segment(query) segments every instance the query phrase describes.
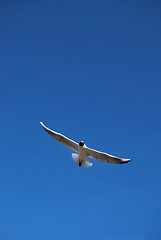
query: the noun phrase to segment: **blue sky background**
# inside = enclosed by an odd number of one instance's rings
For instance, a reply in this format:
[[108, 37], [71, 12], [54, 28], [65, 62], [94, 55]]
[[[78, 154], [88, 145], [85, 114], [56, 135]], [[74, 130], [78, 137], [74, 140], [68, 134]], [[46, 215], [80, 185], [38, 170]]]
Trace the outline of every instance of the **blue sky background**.
[[[0, 94], [1, 116], [0, 136], [1, 154], [0, 168], [1, 196], [0, 235], [3, 240], [67, 239], [136, 240], [161, 240], [161, 231], [160, 227], [161, 217], [161, 72], [161, 5], [160, 1], [64, 1], [30, 1], [2, 1], [0, 5], [0, 78], [1, 83]], [[93, 160], [94, 165], [87, 169], [78, 168], [71, 156], [72, 151], [60, 145], [45, 132], [39, 123], [41, 120], [49, 127], [77, 141], [84, 140], [87, 146], [124, 158], [134, 158], [131, 163], [119, 166], [102, 164]]]

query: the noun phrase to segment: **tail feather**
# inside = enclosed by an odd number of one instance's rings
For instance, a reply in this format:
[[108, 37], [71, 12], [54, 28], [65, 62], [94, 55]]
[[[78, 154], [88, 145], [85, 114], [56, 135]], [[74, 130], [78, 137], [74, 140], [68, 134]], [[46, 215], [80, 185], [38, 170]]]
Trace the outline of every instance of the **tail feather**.
[[78, 154], [74, 153], [72, 153], [72, 157], [74, 161], [78, 166], [79, 164], [79, 158]]
[[[87, 167], [91, 167], [93, 164], [88, 160], [90, 159], [86, 159], [86, 161], [83, 161], [82, 165], [80, 166], [86, 168]], [[79, 155], [76, 153], [72, 153], [72, 157], [75, 163], [79, 166]]]

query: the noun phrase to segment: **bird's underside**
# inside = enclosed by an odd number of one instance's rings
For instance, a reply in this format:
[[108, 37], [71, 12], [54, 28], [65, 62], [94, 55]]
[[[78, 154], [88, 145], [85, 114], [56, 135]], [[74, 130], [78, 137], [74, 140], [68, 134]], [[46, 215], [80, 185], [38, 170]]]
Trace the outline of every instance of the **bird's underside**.
[[81, 140], [79, 144], [72, 140], [59, 133], [56, 132], [48, 128], [41, 122], [40, 122], [44, 129], [56, 140], [63, 145], [75, 151], [78, 154], [74, 153], [73, 152], [72, 157], [79, 167], [89, 167], [93, 165], [89, 160], [88, 157], [89, 157], [104, 163], [119, 164], [121, 164], [126, 163], [131, 161], [131, 159], [125, 159], [116, 157], [106, 153], [102, 152], [89, 148], [85, 145], [83, 141], [82, 142]]

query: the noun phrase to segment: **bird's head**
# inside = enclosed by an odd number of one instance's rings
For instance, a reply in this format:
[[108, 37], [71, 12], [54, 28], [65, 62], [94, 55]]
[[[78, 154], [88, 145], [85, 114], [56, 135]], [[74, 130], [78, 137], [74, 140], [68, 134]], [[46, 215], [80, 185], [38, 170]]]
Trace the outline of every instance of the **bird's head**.
[[80, 141], [79, 146], [83, 147], [84, 145], [84, 141]]

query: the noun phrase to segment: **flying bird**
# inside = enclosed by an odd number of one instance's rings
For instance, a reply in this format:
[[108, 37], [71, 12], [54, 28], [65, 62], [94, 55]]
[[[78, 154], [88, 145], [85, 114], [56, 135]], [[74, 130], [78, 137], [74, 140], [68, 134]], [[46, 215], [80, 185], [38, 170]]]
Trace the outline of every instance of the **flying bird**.
[[72, 157], [75, 163], [80, 167], [90, 167], [93, 165], [88, 158], [89, 157], [93, 159], [97, 160], [104, 163], [119, 164], [127, 163], [131, 161], [131, 159], [124, 159], [116, 157], [106, 153], [102, 152], [89, 148], [85, 145], [84, 141], [80, 141], [79, 144], [63, 135], [52, 130], [48, 128], [41, 122], [40, 123], [47, 132], [56, 140], [63, 145], [73, 150], [78, 153], [72, 153]]

